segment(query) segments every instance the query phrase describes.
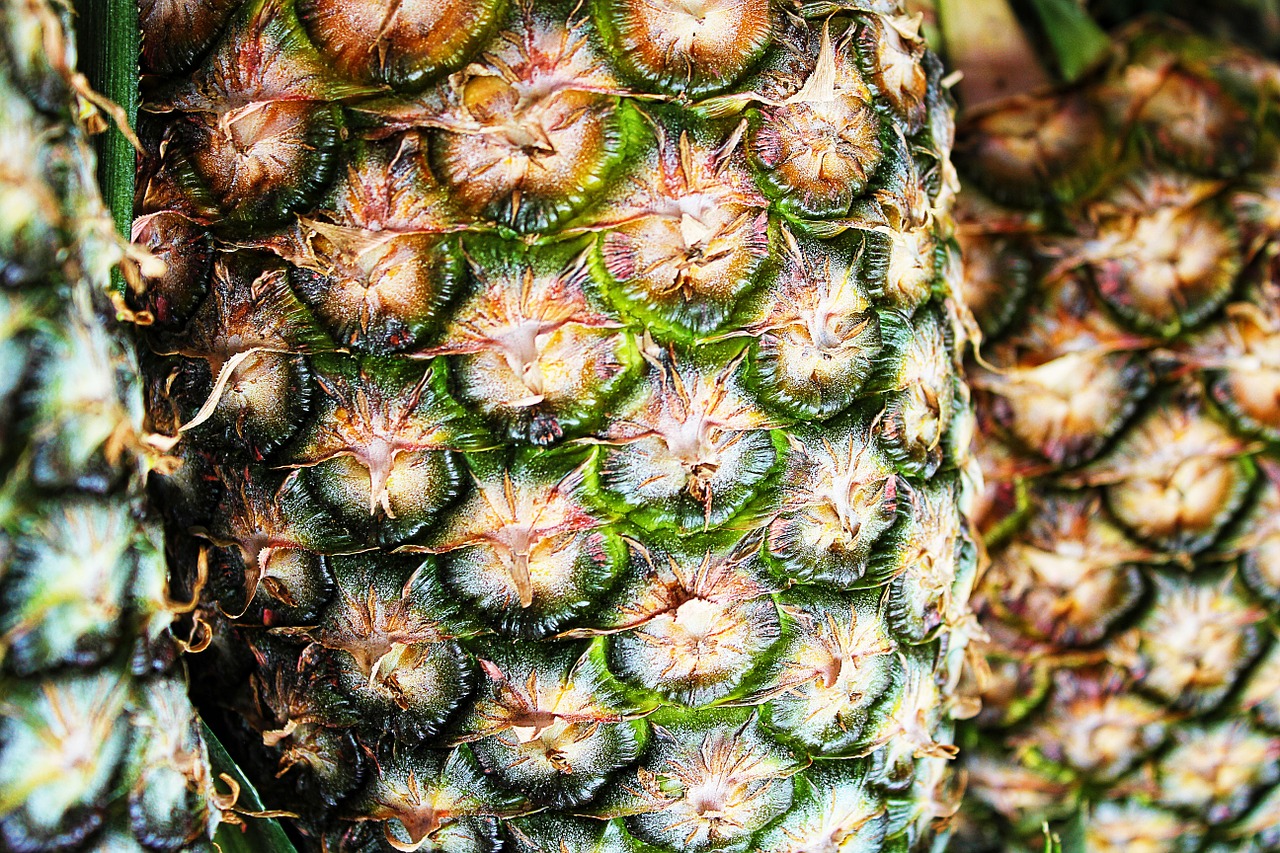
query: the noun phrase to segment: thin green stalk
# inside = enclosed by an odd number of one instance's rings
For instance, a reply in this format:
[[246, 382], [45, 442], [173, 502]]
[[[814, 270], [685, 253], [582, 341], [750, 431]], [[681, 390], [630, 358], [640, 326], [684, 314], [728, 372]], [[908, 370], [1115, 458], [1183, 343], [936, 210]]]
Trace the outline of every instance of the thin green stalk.
[[[96, 90], [121, 107], [131, 126], [136, 120], [139, 101], [138, 83], [139, 71], [140, 34], [135, 0], [76, 0], [74, 5], [79, 18], [77, 43], [81, 69]], [[136, 152], [120, 128], [113, 125], [98, 137], [98, 176], [103, 197], [121, 233], [128, 238], [133, 218], [133, 198], [136, 162]]]

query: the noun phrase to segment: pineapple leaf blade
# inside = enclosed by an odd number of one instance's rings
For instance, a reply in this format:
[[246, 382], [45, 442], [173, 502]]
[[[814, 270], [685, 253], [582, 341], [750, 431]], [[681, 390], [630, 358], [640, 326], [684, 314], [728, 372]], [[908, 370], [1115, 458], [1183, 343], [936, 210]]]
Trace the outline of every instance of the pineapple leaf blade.
[[[139, 101], [139, 69], [140, 33], [135, 0], [75, 0], [74, 7], [81, 20], [78, 43], [81, 61], [92, 87], [121, 109], [130, 126], [135, 122]], [[135, 174], [135, 151], [123, 128], [112, 125], [100, 136], [98, 170], [102, 194], [120, 233], [128, 238], [133, 217], [133, 195]]]
[[1086, 10], [1072, 0], [1032, 0], [1032, 4], [1051, 47], [1062, 79], [1066, 82], [1075, 82], [1097, 66], [1110, 52], [1111, 42], [1105, 31], [1096, 23]]
[[[278, 821], [273, 818], [251, 818], [239, 826], [225, 821], [219, 825], [213, 840], [225, 853], [298, 853]], [[235, 780], [240, 786], [238, 806], [246, 811], [263, 811], [263, 804], [255, 788], [207, 724], [202, 723], [203, 736], [207, 745], [211, 767], [215, 774], [224, 774]]]

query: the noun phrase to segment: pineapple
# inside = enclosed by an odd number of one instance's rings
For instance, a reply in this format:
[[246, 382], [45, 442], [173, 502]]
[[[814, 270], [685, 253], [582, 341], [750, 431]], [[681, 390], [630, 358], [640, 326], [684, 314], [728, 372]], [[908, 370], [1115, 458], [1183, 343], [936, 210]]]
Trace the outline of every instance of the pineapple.
[[261, 786], [269, 806], [293, 811], [303, 848], [332, 851], [839, 851], [929, 849], [956, 806], [951, 720], [970, 709], [954, 692], [967, 635], [975, 548], [963, 520], [972, 422], [958, 366], [964, 341], [949, 223], [951, 118], [938, 64], [895, 3], [755, 0], [399, 3], [344, 0], [142, 3], [144, 98], [135, 238], [168, 264], [130, 304], [151, 316], [145, 358], [150, 419], [184, 461], [156, 490], [168, 517], [168, 551], [177, 569], [207, 579], [196, 621], [211, 643], [193, 662], [200, 704]]
[[[970, 826], [962, 849], [1043, 849], [1043, 823], [1088, 851], [1271, 851], [1280, 845], [1280, 718], [1276, 713], [1280, 671], [1280, 526], [1280, 148], [1275, 116], [1280, 68], [1238, 47], [1219, 44], [1166, 21], [1138, 21], [1115, 34], [1104, 63], [1074, 84], [990, 98], [1004, 82], [1048, 79], [1030, 56], [1003, 45], [1030, 70], [998, 80], [974, 43], [955, 40], [949, 27], [975, 10], [946, 2], [939, 11], [950, 58], [968, 75], [956, 156], [965, 190], [956, 228], [966, 256], [964, 291], [985, 339], [971, 373], [979, 422], [977, 450], [988, 485], [976, 512], [991, 556], [974, 598], [986, 633], [984, 709], [966, 739]], [[1086, 44], [1096, 35], [1078, 20]]]
[[41, 0], [8, 0], [0, 7], [3, 59], [0, 68], [0, 344], [0, 719], [0, 850], [208, 850], [210, 792], [205, 753], [168, 623], [177, 607], [168, 596], [159, 528], [141, 510], [141, 481], [150, 456], [141, 443], [142, 396], [133, 354], [117, 332], [108, 291], [111, 268], [123, 260], [122, 244], [98, 193], [86, 123], [100, 116], [75, 69], [66, 8]]

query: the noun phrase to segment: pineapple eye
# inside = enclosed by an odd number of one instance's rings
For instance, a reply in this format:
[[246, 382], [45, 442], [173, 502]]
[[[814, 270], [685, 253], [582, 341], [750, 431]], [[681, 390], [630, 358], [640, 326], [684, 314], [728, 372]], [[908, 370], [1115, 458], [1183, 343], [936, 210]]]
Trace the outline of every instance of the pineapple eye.
[[764, 716], [769, 724], [824, 755], [846, 755], [865, 743], [864, 728], [873, 708], [892, 689], [898, 644], [889, 636], [875, 591], [848, 593], [824, 592], [815, 587], [796, 587], [780, 595], [780, 608], [789, 619], [781, 647], [776, 653], [777, 666], [776, 683], [783, 688], [770, 703]]
[[314, 502], [295, 476], [256, 478], [251, 480], [243, 469], [231, 468], [217, 472], [227, 486], [218, 510], [218, 523], [211, 529], [212, 539], [229, 544], [213, 550], [214, 584], [221, 594], [220, 606], [227, 613], [243, 613], [256, 605], [277, 610], [286, 621], [311, 618], [331, 593], [328, 563], [322, 552], [349, 548], [353, 545], [343, 531], [317, 530], [313, 525], [317, 514]]
[[[1134, 63], [1121, 78], [1119, 95], [1108, 103], [1112, 109], [1125, 110], [1125, 119], [1136, 123], [1148, 143], [1152, 145], [1170, 162], [1213, 177], [1233, 177], [1253, 159], [1257, 138], [1256, 126], [1247, 109], [1216, 81], [1178, 68], [1157, 70], [1142, 63]], [[1152, 57], [1160, 64], [1168, 59]]]
[[486, 621], [528, 637], [544, 637], [588, 613], [627, 562], [623, 541], [582, 503], [583, 470], [579, 468], [556, 478], [533, 457], [524, 458], [508, 469], [478, 453], [469, 457], [476, 482], [471, 494], [429, 537], [430, 550], [444, 555], [442, 576], [449, 588], [474, 605]]
[[608, 638], [609, 669], [626, 681], [693, 708], [731, 696], [763, 661], [772, 659], [771, 651], [781, 634], [777, 606], [768, 593], [758, 552], [747, 549], [727, 552], [694, 545], [643, 554], [650, 570], [633, 590], [634, 603], [627, 606], [619, 621], [629, 628]]
[[675, 366], [654, 373], [602, 431], [606, 442], [594, 458], [603, 497], [648, 529], [709, 530], [726, 523], [760, 491], [779, 460], [778, 448], [764, 414], [754, 407], [731, 375], [736, 365], [717, 373], [689, 366]]
[[1001, 208], [979, 196], [970, 195], [957, 200], [959, 221], [954, 235], [965, 263], [959, 277], [959, 291], [972, 312], [986, 341], [993, 341], [1011, 330], [1038, 282], [1033, 279], [1035, 250], [1023, 233], [1008, 234], [1001, 231], [1022, 231], [1029, 228], [1026, 215]]
[[461, 315], [471, 319], [446, 327], [442, 341], [432, 351], [450, 356], [452, 385], [459, 400], [480, 412], [511, 438], [545, 446], [580, 435], [594, 425], [593, 416], [630, 382], [640, 367], [633, 341], [621, 322], [594, 305], [584, 288], [585, 273], [561, 253], [535, 253], [517, 261], [500, 245], [469, 241], [466, 249], [477, 285], [471, 297], [461, 306]]
[[839, 49], [835, 48], [828, 24], [824, 28], [815, 68], [798, 91], [777, 106], [765, 107], [752, 116], [753, 126], [748, 145], [755, 164], [774, 192], [781, 196], [782, 210], [798, 217], [823, 218], [847, 216], [855, 199], [864, 192], [884, 157], [880, 118], [869, 102], [872, 94], [847, 49], [847, 39], [841, 38]]
[[1058, 465], [1073, 466], [1092, 460], [1105, 450], [1115, 435], [1125, 427], [1156, 385], [1153, 367], [1121, 326], [1099, 311], [1081, 276], [1069, 275], [1056, 282], [1030, 306], [1037, 316], [1021, 333], [990, 348], [986, 360], [998, 368], [994, 370], [975, 369], [973, 385], [980, 391], [979, 399], [990, 417], [1022, 448]]
[[900, 484], [892, 465], [875, 446], [863, 424], [846, 433], [820, 437], [812, 432], [799, 432], [787, 457], [782, 509], [768, 529], [768, 550], [787, 576], [805, 583], [822, 583], [850, 589], [866, 575], [886, 533], [891, 529], [897, 518]]
[[1020, 99], [973, 117], [957, 147], [956, 159], [966, 175], [994, 197], [1006, 203], [1029, 207], [1049, 196], [1067, 202], [1089, 188], [1097, 173], [1105, 167], [1108, 135], [1101, 114], [1087, 98], [1077, 93], [1067, 93], [1055, 98]]
[[1101, 298], [1127, 323], [1140, 330], [1170, 338], [1202, 324], [1228, 300], [1243, 262], [1237, 250], [1239, 235], [1213, 201], [1196, 202], [1214, 192], [1208, 184], [1172, 174], [1156, 172], [1139, 175], [1119, 190], [1114, 200], [1118, 209], [1111, 215], [1104, 214], [1096, 236], [1085, 249], [1085, 261]]
[[1242, 442], [1217, 421], [1209, 418], [1194, 405], [1165, 404], [1157, 408], [1125, 434], [1098, 476], [1111, 482], [1103, 488], [1108, 509], [1119, 522], [1143, 540], [1173, 550], [1197, 552], [1209, 546], [1245, 503], [1255, 472], [1243, 454]]
[[[1224, 362], [1222, 368], [1207, 370], [1207, 380], [1213, 398], [1244, 432], [1257, 434], [1271, 441], [1280, 440], [1280, 330], [1271, 316], [1254, 308], [1252, 303], [1236, 303], [1227, 306], [1227, 315], [1219, 332], [1198, 348], [1208, 358], [1216, 357]], [[1262, 299], [1268, 299], [1273, 293], [1264, 292]]]
[[922, 643], [935, 636], [941, 627], [957, 617], [952, 593], [970, 578], [976, 559], [972, 543], [949, 522], [958, 513], [956, 484], [945, 480], [929, 488], [915, 488], [902, 498], [908, 518], [893, 551], [876, 566], [876, 575], [892, 577], [892, 598], [886, 617], [896, 634], [914, 644]]
[[877, 433], [884, 448], [905, 473], [931, 476], [940, 468], [950, 449], [948, 435], [958, 405], [948, 335], [940, 319], [933, 315], [919, 318], [914, 335], [905, 342], [905, 351], [888, 379], [889, 391]]
[[271, 261], [246, 255], [216, 260], [208, 296], [190, 321], [182, 347], [175, 354], [183, 358], [173, 375], [174, 397], [181, 402], [186, 429], [208, 441], [219, 441], [223, 446], [245, 448], [260, 458], [292, 437], [308, 411], [311, 374], [304, 359], [288, 350], [309, 349], [321, 340], [310, 326], [306, 312], [287, 285], [286, 274]]
[[714, 713], [669, 724], [659, 717], [654, 724], [662, 727], [662, 736], [654, 738], [635, 779], [626, 786], [637, 802], [626, 821], [628, 829], [640, 839], [663, 850], [682, 850], [690, 853], [743, 848], [757, 832], [784, 812], [792, 802], [795, 786], [792, 775], [797, 768], [793, 753], [764, 733], [753, 718], [740, 723], [742, 714]]
[[126, 505], [70, 499], [9, 544], [11, 557], [6, 561], [4, 599], [23, 605], [6, 610], [0, 623], [8, 666], [22, 676], [64, 665], [87, 666], [113, 653], [119, 640], [119, 623], [131, 593], [137, 557], [131, 552], [131, 539], [135, 534]]
[[1122, 672], [1107, 668], [1096, 671], [1086, 670], [1056, 673], [1051, 701], [1044, 712], [1044, 722], [1018, 741], [1019, 747], [1033, 747], [1048, 761], [1073, 768], [1094, 781], [1110, 784], [1124, 777], [1164, 743], [1174, 718], [1168, 710], [1130, 691]]
[[334, 153], [341, 131], [340, 110], [335, 106], [302, 101], [260, 101], [219, 113], [190, 113], [172, 127], [173, 144], [165, 164], [183, 181], [202, 186], [218, 209], [232, 222], [260, 225], [284, 220], [292, 212], [305, 206], [327, 181], [334, 167]]
[[751, 670], [757, 657], [767, 651], [778, 637], [778, 618], [772, 601], [767, 596], [741, 602], [695, 597], [684, 601], [672, 609], [651, 615], [643, 626], [615, 637], [610, 644], [611, 669], [624, 679], [695, 707], [729, 694]]
[[365, 230], [303, 220], [302, 229], [308, 247], [291, 259], [297, 265], [290, 269], [290, 281], [300, 298], [315, 310], [317, 317], [336, 340], [354, 348], [377, 351], [403, 350], [419, 344], [439, 305], [445, 302], [463, 271], [455, 244], [432, 235], [383, 233], [374, 236]]
[[495, 26], [503, 5], [500, 0], [364, 0], [355, 4], [332, 0], [298, 0], [298, 14], [312, 41], [342, 77], [363, 82], [384, 82], [399, 88], [418, 88], [464, 63]]
[[821, 104], [793, 104], [763, 113], [762, 126], [753, 133], [752, 144], [755, 159], [782, 188], [800, 214], [818, 218], [845, 215], [856, 198], [863, 193], [883, 156], [878, 116], [871, 107], [855, 96], [843, 96], [838, 100]]
[[1233, 550], [1238, 549], [1242, 554], [1241, 575], [1252, 592], [1268, 602], [1280, 601], [1280, 473], [1273, 464], [1263, 464], [1261, 468], [1261, 493], [1255, 507], [1251, 510], [1243, 527], [1227, 543]]
[[410, 747], [383, 750], [375, 757], [379, 772], [370, 774], [369, 781], [350, 798], [360, 821], [376, 821], [379, 836], [393, 849], [407, 853], [427, 849], [442, 851], [473, 851], [498, 849], [501, 843], [494, 814], [519, 813], [529, 807], [521, 798], [498, 787], [476, 762], [466, 745], [446, 751], [428, 746]]
[[770, 0], [602, 0], [596, 4], [595, 18], [611, 49], [612, 58], [633, 76], [654, 89], [696, 98], [727, 88], [756, 63], [774, 38], [775, 19]]
[[930, 654], [918, 646], [904, 649], [898, 653], [899, 664], [894, 671], [895, 682], [870, 715], [863, 737], [870, 742], [886, 744], [877, 760], [884, 761], [884, 773], [887, 778], [912, 778], [916, 762], [921, 759], [954, 759], [959, 749], [948, 742], [935, 739], [938, 720], [944, 712], [939, 705], [941, 689]]
[[[1280, 670], [1280, 646], [1273, 646], [1270, 652], [1266, 654], [1251, 675], [1241, 699], [1241, 706], [1249, 711], [1262, 727], [1273, 731], [1280, 727]], [[1265, 816], [1266, 810], [1261, 813]]]
[[450, 503], [459, 491], [460, 467], [453, 453], [436, 449], [409, 450], [396, 449], [394, 440], [380, 449], [368, 445], [357, 456], [340, 453], [306, 469], [305, 480], [321, 500], [330, 505], [356, 528], [374, 526], [382, 528], [390, 540], [397, 541], [406, 538], [430, 520], [440, 508]]
[[[871, 392], [865, 386], [879, 365], [886, 342], [906, 337], [902, 319], [896, 312], [874, 311], [865, 280], [872, 277], [867, 264], [847, 261], [824, 247], [806, 246], [801, 255], [789, 260], [785, 270], [766, 292], [762, 313], [750, 328], [758, 334], [752, 345], [748, 372], [754, 389], [766, 403], [786, 414], [804, 419], [825, 418], [849, 408], [859, 398]], [[866, 243], [855, 243], [854, 254], [866, 247]]]
[[660, 179], [646, 183], [600, 217], [610, 228], [599, 241], [596, 271], [606, 292], [624, 311], [647, 322], [655, 331], [685, 339], [704, 336], [721, 329], [731, 318], [738, 303], [756, 286], [769, 258], [774, 234], [769, 222], [767, 199], [758, 191], [742, 157], [723, 154], [682, 134], [678, 142], [662, 140], [653, 162]]
[[465, 274], [457, 241], [447, 235], [459, 214], [446, 200], [444, 190], [429, 173], [421, 135], [409, 131], [388, 144], [362, 143], [353, 151], [354, 159], [331, 192], [331, 208], [298, 218], [296, 227], [271, 243], [273, 250], [290, 262], [289, 282], [337, 344], [368, 352], [387, 353], [419, 347]]
[[927, 111], [926, 99], [929, 87], [929, 78], [921, 59], [925, 52], [924, 39], [910, 34], [911, 22], [900, 19], [894, 20], [872, 15], [866, 18], [856, 37], [858, 50], [870, 79], [879, 93], [905, 122], [908, 130], [914, 133], [923, 126]]
[[889, 259], [884, 283], [879, 289], [879, 293], [891, 306], [910, 312], [930, 298], [938, 273], [938, 242], [936, 237], [927, 229], [911, 229], [903, 231], [896, 231], [889, 235], [888, 246]]
[[164, 262], [164, 274], [146, 278], [146, 289], [139, 295], [131, 290], [126, 294], [133, 311], [147, 311], [158, 329], [171, 330], [186, 322], [207, 294], [214, 261], [213, 241], [208, 231], [183, 215], [172, 211], [164, 211], [136, 219], [133, 228], [133, 239]]
[[982, 586], [995, 609], [1030, 635], [1066, 647], [1085, 647], [1105, 639], [1114, 624], [1126, 617], [1141, 603], [1145, 588], [1142, 570], [1134, 563], [1145, 557], [1103, 513], [1097, 496], [1077, 500], [1069, 494], [1051, 494], [1038, 497], [1034, 504], [1036, 514], [1027, 532], [993, 556]]
[[1067, 353], [1037, 366], [1002, 368], [1000, 373], [980, 373], [979, 386], [993, 395], [993, 410], [996, 418], [1022, 446], [1057, 464], [1073, 465], [1093, 458], [1105, 448], [1107, 440], [1123, 427], [1152, 384], [1152, 378], [1143, 360], [1129, 353], [1083, 351]]
[[143, 35], [141, 49], [141, 64], [144, 73], [174, 73], [188, 70], [215, 40], [238, 5], [237, 0], [141, 0], [138, 4], [139, 27]]
[[445, 625], [457, 614], [436, 584], [432, 567], [412, 558], [365, 554], [330, 558], [337, 590], [316, 627], [282, 629], [283, 633], [300, 636], [315, 644], [333, 677], [337, 691], [370, 716], [370, 727], [390, 724], [409, 736], [431, 736], [470, 692], [472, 663]]
[[130, 750], [130, 718], [125, 711], [130, 697], [119, 673], [105, 669], [93, 675], [69, 675], [64, 678], [6, 686], [5, 701], [23, 712], [5, 715], [0, 725], [4, 738], [4, 761], [0, 763], [0, 791], [11, 797], [38, 778], [43, 799], [37, 810], [18, 799], [18, 807], [7, 811], [4, 832], [6, 843], [17, 843], [35, 850], [68, 838], [89, 837], [102, 823], [95, 809], [83, 809], [83, 805], [108, 802], [114, 778], [101, 768], [119, 766]]
[[883, 848], [889, 831], [891, 819], [885, 802], [865, 780], [870, 769], [865, 762], [857, 760], [841, 760], [814, 767], [805, 774], [806, 785], [798, 787], [791, 807], [778, 823], [766, 830], [757, 841], [756, 849], [761, 853], [869, 853]]
[[[1243, 569], [1251, 585], [1261, 594], [1274, 601], [1280, 597], [1280, 530], [1263, 528], [1259, 534], [1250, 551], [1246, 553]], [[1278, 517], [1272, 514], [1271, 518]]]
[[1263, 647], [1262, 625], [1264, 614], [1241, 598], [1229, 581], [1191, 583], [1157, 574], [1155, 578], [1156, 601], [1140, 625], [1140, 651], [1144, 665], [1143, 686], [1176, 708], [1202, 714], [1219, 706], [1238, 681], [1240, 675], [1255, 659]]
[[308, 774], [325, 797], [336, 800], [348, 793], [363, 773], [366, 759], [357, 745], [352, 732], [315, 723], [297, 721], [306, 718], [314, 718], [322, 713], [322, 705], [306, 693], [313, 682], [305, 681], [303, 675], [290, 674], [297, 680], [293, 683], [259, 689], [265, 694], [263, 701], [274, 711], [277, 720], [282, 722], [282, 728], [264, 733], [264, 742], [280, 749], [279, 774]]
[[626, 722], [610, 689], [603, 686], [603, 672], [598, 660], [573, 644], [551, 652], [531, 649], [515, 653], [498, 645], [481, 648], [481, 665], [489, 679], [471, 713], [460, 725], [480, 764], [501, 783], [555, 809], [568, 809], [588, 801], [610, 779], [610, 774], [634, 760], [638, 753], [637, 723]]
[[1275, 783], [1280, 772], [1275, 759], [1280, 752], [1280, 738], [1252, 730], [1245, 721], [1230, 719], [1207, 727], [1185, 726], [1175, 731], [1176, 746], [1163, 756], [1156, 769], [1159, 786], [1158, 801], [1167, 807], [1186, 809], [1203, 815], [1211, 825], [1224, 824], [1240, 816], [1260, 790]]
[[603, 68], [583, 33], [538, 21], [530, 14], [522, 14], [506, 49], [495, 54], [490, 65], [473, 64], [449, 79], [445, 113], [427, 107], [422, 121], [441, 130], [432, 143], [432, 159], [454, 202], [471, 215], [491, 218], [523, 232], [543, 231], [586, 206], [609, 182], [625, 154], [629, 108], [613, 93], [617, 85]]
[[467, 441], [468, 430], [455, 403], [445, 395], [435, 368], [420, 361], [324, 356], [314, 362], [323, 374], [316, 414], [308, 431], [297, 439], [291, 463], [300, 470], [309, 488], [354, 530], [367, 530], [376, 539], [399, 543], [423, 528], [457, 497], [461, 487], [461, 467], [454, 450]]

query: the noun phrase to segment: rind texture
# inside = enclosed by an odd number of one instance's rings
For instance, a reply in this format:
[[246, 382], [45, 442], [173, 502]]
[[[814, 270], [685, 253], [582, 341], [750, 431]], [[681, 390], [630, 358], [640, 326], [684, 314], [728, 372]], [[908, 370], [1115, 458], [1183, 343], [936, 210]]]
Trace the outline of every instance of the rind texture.
[[981, 110], [962, 124], [956, 156], [969, 187], [957, 228], [967, 258], [966, 295], [983, 328], [982, 365], [971, 372], [979, 416], [978, 452], [988, 485], [977, 515], [992, 557], [975, 599], [989, 642], [980, 645], [989, 670], [980, 690], [984, 704], [966, 761], [972, 790], [962, 850], [1043, 849], [1042, 825], [1090, 851], [1272, 851], [1280, 844], [1280, 719], [1275, 715], [1280, 601], [1280, 454], [1280, 292], [1277, 288], [1280, 189], [1275, 113], [1280, 67], [1242, 49], [1215, 43], [1171, 24], [1147, 21], [1118, 32], [1110, 64], [1075, 88], [1025, 97]]
[[[930, 849], [955, 808], [953, 717], [970, 709], [953, 698], [967, 635], [975, 549], [965, 523], [972, 421], [959, 366], [965, 335], [950, 228], [952, 123], [938, 64], [894, 4], [768, 2], [377, 2], [256, 0], [238, 7], [144, 4], [144, 146], [135, 237], [170, 265], [133, 304], [153, 316], [146, 355], [153, 429], [176, 438], [183, 464], [159, 490], [169, 519], [168, 555], [179, 570], [209, 572], [197, 621], [213, 632], [208, 651], [193, 659], [202, 708], [260, 786], [267, 806], [292, 811], [302, 847], [332, 851], [852, 851]], [[205, 26], [168, 51], [166, 21]]]

